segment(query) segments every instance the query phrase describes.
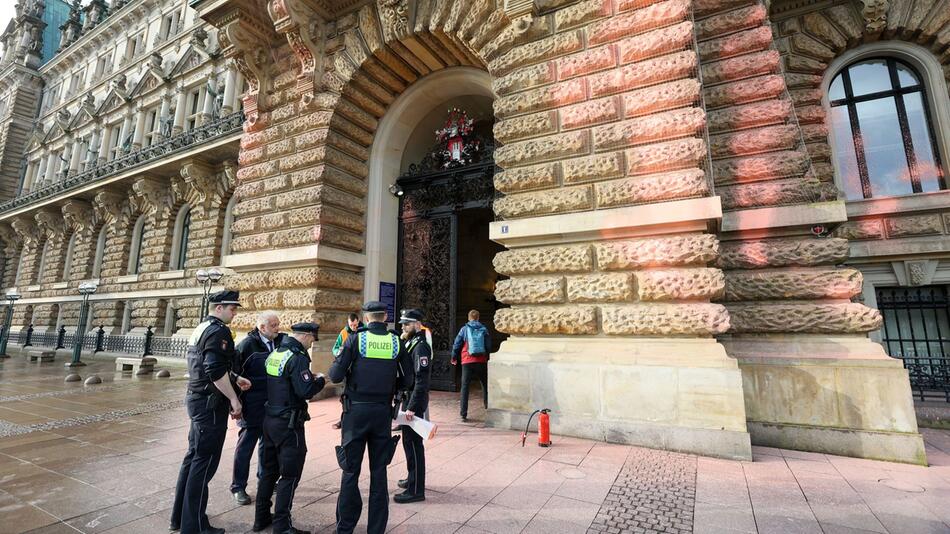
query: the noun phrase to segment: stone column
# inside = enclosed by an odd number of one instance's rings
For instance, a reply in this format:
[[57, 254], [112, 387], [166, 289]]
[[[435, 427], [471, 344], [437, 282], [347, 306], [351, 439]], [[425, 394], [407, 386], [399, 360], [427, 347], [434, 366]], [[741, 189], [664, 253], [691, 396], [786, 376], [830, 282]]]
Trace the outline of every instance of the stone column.
[[88, 152], [86, 158], [86, 170], [87, 170], [97, 165], [96, 157], [101, 153], [101, 127], [96, 127], [92, 133]]
[[235, 70], [229, 67], [226, 73], [223, 101], [221, 112], [222, 116], [230, 115], [234, 110], [234, 103], [236, 90], [235, 86], [237, 82], [237, 74]]
[[[167, 94], [164, 94], [161, 99], [161, 104], [159, 112], [159, 132], [165, 132], [164, 128], [165, 122], [170, 115], [170, 111], [171, 95]], [[163, 133], [164, 136], [168, 134]]]
[[40, 187], [43, 185], [45, 178], [46, 167], [48, 163], [48, 155], [43, 154], [38, 161], [36, 172], [32, 183], [30, 189], [31, 191]]
[[131, 114], [126, 114], [124, 119], [122, 125], [119, 135], [119, 151], [123, 153], [127, 151], [124, 147], [126, 139], [128, 139], [129, 133], [133, 126], [132, 123], [132, 118]]
[[69, 164], [69, 174], [72, 175], [78, 173], [82, 152], [82, 139], [77, 139], [72, 143]]
[[100, 145], [100, 150], [98, 151], [97, 164], [102, 165], [111, 159], [109, 153], [112, 141], [112, 136], [115, 135], [112, 127], [104, 126], [102, 138]]
[[28, 163], [24, 173], [21, 189], [21, 193], [27, 193], [32, 185], [33, 181], [33, 177], [36, 172], [37, 168], [37, 163], [33, 161], [28, 162]]
[[183, 130], [186, 110], [187, 100], [187, 91], [183, 88], [179, 87], [177, 91], [177, 101], [173, 126], [173, 135], [180, 134]]
[[47, 159], [47, 163], [46, 172], [44, 179], [44, 185], [47, 185], [53, 183], [55, 179], [55, 174], [56, 166], [58, 158], [58, 154], [51, 151]]
[[244, 83], [244, 77], [240, 71], [236, 69], [235, 74], [234, 95], [231, 101], [232, 113], [242, 108], [242, 98], [243, 94], [242, 87]]
[[200, 124], [204, 124], [211, 120], [214, 96], [208, 91], [206, 86], [200, 89], [199, 97], [201, 103], [200, 107], [201, 111], [198, 123]]
[[135, 115], [134, 122], [134, 130], [132, 144], [133, 150], [141, 149], [144, 135], [146, 113], [144, 109], [140, 106]]

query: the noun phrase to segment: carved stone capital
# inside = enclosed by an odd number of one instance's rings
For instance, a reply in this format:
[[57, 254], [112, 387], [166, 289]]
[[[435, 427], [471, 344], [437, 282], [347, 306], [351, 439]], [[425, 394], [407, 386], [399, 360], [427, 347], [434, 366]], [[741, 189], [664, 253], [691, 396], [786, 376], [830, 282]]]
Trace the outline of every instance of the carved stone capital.
[[147, 177], [143, 177], [133, 182], [130, 198], [138, 201], [142, 212], [148, 214], [153, 214], [158, 218], [166, 218], [170, 216], [173, 205], [172, 202], [173, 198], [166, 184], [156, 179]]
[[377, 9], [381, 23], [381, 27], [384, 41], [387, 43], [404, 39], [409, 36], [410, 32], [409, 9], [409, 4], [408, 0], [377, 0]]
[[121, 195], [115, 192], [108, 190], [100, 190], [93, 199], [92, 204], [94, 216], [94, 223], [114, 224], [121, 219], [125, 198]]
[[59, 238], [64, 234], [65, 228], [64, 220], [62, 214], [56, 212], [43, 209], [36, 212], [34, 218], [39, 229], [40, 235], [44, 235], [48, 238]]
[[4, 251], [11, 255], [18, 245], [23, 241], [23, 237], [8, 224], [0, 224], [0, 244], [2, 244]]
[[32, 247], [38, 243], [40, 236], [36, 223], [26, 216], [11, 220], [11, 226], [16, 233], [21, 237], [25, 246]]
[[216, 171], [200, 160], [189, 160], [183, 164], [180, 172], [182, 177], [180, 193], [182, 198], [194, 207], [201, 207], [205, 209], [218, 209], [230, 190], [228, 175], [226, 171]]
[[316, 92], [320, 90], [323, 71], [323, 60], [325, 52], [326, 21], [308, 0], [269, 0], [268, 5], [268, 13], [274, 23], [275, 30], [286, 37], [301, 66], [297, 79], [297, 92], [305, 106], [312, 102]]
[[877, 34], [881, 32], [886, 28], [887, 22], [887, 14], [889, 7], [889, 0], [861, 0], [862, 7], [861, 14], [865, 24], [867, 33], [872, 34]]
[[83, 232], [92, 228], [95, 216], [92, 207], [86, 202], [80, 199], [73, 198], [66, 201], [61, 208], [63, 218], [66, 228], [75, 232]]

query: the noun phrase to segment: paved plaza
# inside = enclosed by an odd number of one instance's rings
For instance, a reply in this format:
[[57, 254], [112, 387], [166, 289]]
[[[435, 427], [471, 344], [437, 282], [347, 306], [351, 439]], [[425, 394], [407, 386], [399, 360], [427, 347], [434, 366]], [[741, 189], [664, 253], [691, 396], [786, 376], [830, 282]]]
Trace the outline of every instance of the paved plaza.
[[[754, 462], [737, 462], [554, 436], [553, 448], [537, 448], [532, 437], [523, 449], [518, 432], [484, 428], [482, 411], [473, 411], [471, 424], [457, 423], [455, 394], [435, 394], [431, 410], [441, 429], [427, 447], [428, 487], [427, 502], [390, 506], [391, 533], [618, 533], [622, 532], [773, 533], [950, 533], [950, 431], [923, 429], [931, 468], [754, 447]], [[181, 400], [184, 388], [180, 370], [172, 370], [172, 379], [115, 375], [109, 362], [94, 361], [79, 372], [85, 377], [96, 372], [104, 381], [95, 387], [63, 382], [62, 360], [38, 366], [16, 357], [0, 364], [0, 532], [69, 533], [166, 533], [178, 467], [186, 444], [187, 420]], [[329, 398], [311, 404], [312, 421], [307, 426], [309, 454], [294, 506], [294, 522], [301, 528], [332, 533], [340, 475], [332, 449], [340, 440], [330, 424], [339, 417], [339, 401]], [[250, 531], [253, 507], [235, 505], [227, 491], [236, 432], [230, 430], [221, 466], [211, 485], [209, 512], [213, 524], [235, 533]], [[404, 473], [401, 449], [390, 469], [391, 492]], [[368, 484], [364, 467], [364, 503]], [[247, 492], [254, 494], [253, 480]]]

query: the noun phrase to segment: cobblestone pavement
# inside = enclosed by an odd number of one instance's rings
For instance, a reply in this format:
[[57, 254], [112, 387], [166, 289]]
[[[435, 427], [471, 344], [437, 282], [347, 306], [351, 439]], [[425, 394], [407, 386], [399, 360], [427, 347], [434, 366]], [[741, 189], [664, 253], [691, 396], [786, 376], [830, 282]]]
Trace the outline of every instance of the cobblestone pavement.
[[633, 448], [587, 533], [605, 533], [614, 534], [622, 532], [640, 533], [651, 532], [661, 532], [675, 534], [690, 534], [693, 530], [693, 517], [695, 502], [696, 456]]
[[[432, 419], [440, 424], [438, 437], [427, 444], [427, 501], [408, 505], [390, 505], [389, 533], [525, 533], [548, 534], [644, 532], [748, 533], [950, 533], [950, 432], [924, 429], [931, 468], [754, 447], [754, 462], [734, 462], [556, 436], [553, 447], [521, 446], [519, 432], [483, 427], [484, 410], [472, 402], [469, 425], [457, 422], [457, 395], [435, 392], [431, 406]], [[64, 382], [63, 357], [51, 364], [31, 365], [18, 358], [0, 361], [0, 432], [14, 431], [19, 434], [0, 438], [0, 534], [27, 532], [35, 533], [166, 533], [178, 468], [185, 450], [188, 420], [181, 405], [184, 389], [180, 368], [170, 381], [113, 373], [111, 362], [92, 361], [79, 374], [99, 373], [104, 382], [96, 387]], [[335, 398], [311, 403], [312, 421], [307, 425], [308, 457], [294, 503], [294, 521], [299, 527], [323, 533], [332, 533], [340, 475], [333, 450], [340, 435], [329, 426], [339, 418], [340, 404]], [[213, 524], [233, 533], [250, 532], [254, 507], [236, 505], [228, 492], [236, 430], [230, 427], [220, 467], [210, 486], [209, 512]], [[390, 492], [397, 492], [396, 481], [406, 475], [401, 450], [389, 470]], [[366, 503], [368, 469], [364, 467], [361, 485]], [[248, 490], [254, 496], [257, 481], [251, 481]], [[358, 531], [365, 532], [365, 512]]]

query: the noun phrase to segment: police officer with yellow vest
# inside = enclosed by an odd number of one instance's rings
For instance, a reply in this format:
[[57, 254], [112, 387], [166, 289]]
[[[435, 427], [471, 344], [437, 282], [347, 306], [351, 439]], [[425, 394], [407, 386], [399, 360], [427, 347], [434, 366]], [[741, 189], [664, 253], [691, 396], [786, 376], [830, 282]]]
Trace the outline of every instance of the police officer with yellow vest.
[[234, 373], [232, 369], [235, 348], [232, 335], [228, 326], [240, 305], [238, 292], [224, 290], [209, 296], [210, 315], [193, 330], [187, 348], [187, 359], [189, 377], [185, 402], [191, 424], [188, 437], [189, 445], [181, 466], [177, 483], [169, 529], [173, 531], [181, 530], [182, 534], [222, 534], [224, 529], [211, 527], [206, 512], [208, 496], [208, 484], [215, 473], [219, 463], [226, 434], [228, 415], [236, 419], [242, 417], [242, 406], [237, 393], [237, 389], [246, 390], [251, 387], [250, 381]]
[[408, 389], [412, 382], [412, 364], [397, 335], [387, 330], [386, 304], [371, 300], [363, 308], [367, 329], [350, 336], [329, 370], [329, 377], [336, 384], [346, 379], [341, 446], [337, 447], [337, 460], [343, 472], [336, 514], [338, 534], [352, 534], [362, 512], [362, 502], [358, 485], [364, 452], [368, 446], [370, 475], [369, 508], [367, 530], [368, 534], [381, 534], [385, 531], [388, 520], [387, 466], [392, 460], [399, 438], [392, 436], [391, 425], [395, 415], [394, 397], [397, 391]]
[[[261, 477], [259, 481], [253, 530], [257, 532], [273, 523], [274, 534], [310, 534], [292, 527], [290, 514], [295, 491], [301, 475], [307, 450], [303, 423], [309, 419], [307, 401], [321, 391], [325, 384], [325, 378], [321, 375], [314, 376], [310, 369], [309, 349], [317, 338], [319, 326], [311, 322], [295, 323], [291, 328], [291, 335], [283, 339], [280, 346], [271, 353], [265, 363], [267, 378], [267, 399], [263, 429]], [[273, 517], [270, 510], [276, 483], [276, 500]]]

